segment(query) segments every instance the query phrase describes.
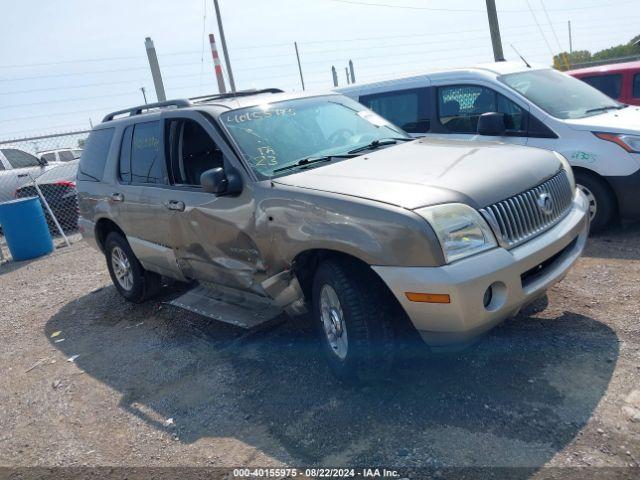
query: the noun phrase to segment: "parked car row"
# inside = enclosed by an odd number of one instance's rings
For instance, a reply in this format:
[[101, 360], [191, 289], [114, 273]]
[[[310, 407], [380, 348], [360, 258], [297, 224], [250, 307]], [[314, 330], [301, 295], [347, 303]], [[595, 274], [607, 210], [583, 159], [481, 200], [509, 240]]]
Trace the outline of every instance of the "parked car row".
[[[79, 160], [73, 160], [65, 163], [61, 162], [48, 162], [46, 158], [42, 156], [39, 158], [25, 151], [13, 148], [2, 148], [0, 152], [0, 201], [7, 201], [16, 198], [39, 196], [33, 184], [37, 183], [51, 210], [64, 230], [73, 230], [77, 228], [78, 211], [77, 206], [77, 196], [75, 188], [75, 181]], [[51, 233], [56, 236], [59, 232], [46, 206], [42, 205]]]
[[[331, 367], [340, 378], [359, 379], [384, 371], [392, 364], [400, 337], [414, 332], [431, 348], [467, 343], [536, 299], [566, 274], [583, 250], [590, 227], [600, 230], [616, 217], [639, 218], [640, 210], [634, 194], [640, 180], [640, 109], [615, 101], [587, 84], [553, 69], [509, 61], [466, 69], [450, 70], [348, 87], [329, 94], [288, 94], [276, 89], [239, 92], [139, 106], [108, 114], [87, 139], [81, 159], [43, 173], [37, 183], [64, 228], [79, 228], [86, 240], [104, 253], [113, 284], [124, 298], [138, 303], [157, 293], [163, 276], [215, 290], [213, 308], [225, 301], [245, 310], [255, 303], [265, 312], [284, 311], [295, 317], [309, 312]], [[34, 195], [33, 186], [16, 188], [17, 197]]]

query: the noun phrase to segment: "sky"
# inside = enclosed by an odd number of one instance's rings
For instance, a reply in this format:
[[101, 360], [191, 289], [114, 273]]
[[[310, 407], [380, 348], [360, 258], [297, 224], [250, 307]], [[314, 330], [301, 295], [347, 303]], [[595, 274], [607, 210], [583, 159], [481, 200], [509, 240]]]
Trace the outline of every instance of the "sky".
[[[150, 102], [156, 98], [143, 43], [148, 35], [154, 41], [168, 98], [181, 98], [217, 92], [207, 34], [217, 32], [213, 0], [0, 0], [0, 140], [18, 138], [90, 128], [108, 112], [144, 103], [140, 87], [144, 87]], [[494, 61], [484, 0], [219, 0], [237, 89], [275, 87], [287, 90], [302, 90], [293, 43], [298, 42], [306, 90], [332, 89], [331, 65], [337, 68], [340, 86], [346, 85], [345, 69], [350, 59], [354, 62], [357, 83], [437, 68], [460, 67]], [[552, 64], [552, 53], [569, 49], [567, 21], [571, 21], [574, 50], [597, 50], [624, 43], [640, 33], [640, 0], [496, 0], [505, 56], [510, 60], [517, 60], [511, 44], [530, 62]]]

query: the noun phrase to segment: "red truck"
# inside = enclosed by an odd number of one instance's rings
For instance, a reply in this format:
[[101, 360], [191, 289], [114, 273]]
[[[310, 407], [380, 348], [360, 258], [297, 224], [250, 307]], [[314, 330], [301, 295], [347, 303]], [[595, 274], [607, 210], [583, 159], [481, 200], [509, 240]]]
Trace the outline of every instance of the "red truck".
[[640, 60], [631, 62], [603, 65], [586, 68], [567, 71], [567, 73], [586, 82], [614, 99], [626, 104], [636, 105], [640, 105]]

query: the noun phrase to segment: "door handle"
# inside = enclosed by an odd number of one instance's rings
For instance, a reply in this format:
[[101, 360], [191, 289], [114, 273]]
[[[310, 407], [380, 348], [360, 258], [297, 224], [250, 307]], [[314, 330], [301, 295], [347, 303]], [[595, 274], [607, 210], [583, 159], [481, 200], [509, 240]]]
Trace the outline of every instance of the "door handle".
[[165, 203], [165, 207], [170, 210], [179, 211], [184, 211], [185, 209], [185, 203], [181, 201], [169, 200], [171, 201], [169, 201]]
[[111, 195], [111, 199], [116, 202], [120, 202], [124, 201], [124, 196], [120, 193], [114, 193]]

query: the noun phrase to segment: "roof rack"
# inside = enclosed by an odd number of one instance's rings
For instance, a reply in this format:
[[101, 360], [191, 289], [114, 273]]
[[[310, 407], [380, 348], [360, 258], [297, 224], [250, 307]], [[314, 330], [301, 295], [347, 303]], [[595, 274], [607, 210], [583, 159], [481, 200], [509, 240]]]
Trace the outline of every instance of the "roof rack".
[[177, 99], [166, 101], [142, 105], [130, 108], [120, 110], [110, 113], [103, 118], [103, 122], [107, 122], [112, 120], [117, 116], [127, 114], [131, 116], [139, 115], [146, 111], [159, 108], [170, 107], [182, 108], [191, 106], [193, 100], [196, 103], [204, 103], [211, 100], [232, 98], [267, 93], [283, 93], [283, 90], [276, 88], [268, 88], [264, 89], [254, 89], [218, 94], [213, 94], [194, 97], [187, 99]]
[[110, 113], [103, 118], [103, 122], [112, 121], [117, 115], [129, 114], [129, 116], [140, 115], [143, 111], [157, 108], [170, 107], [175, 107], [179, 108], [183, 107], [187, 107], [191, 105], [190, 101], [186, 99], [177, 99], [173, 100], [141, 105], [126, 109], [120, 110]]
[[267, 88], [263, 89], [250, 89], [233, 92], [222, 93], [210, 95], [206, 95], [194, 97], [189, 98], [190, 101], [195, 101], [195, 103], [203, 103], [210, 100], [214, 100], [223, 99], [246, 96], [261, 94], [266, 93], [283, 93], [284, 91], [280, 89], [276, 88]]

